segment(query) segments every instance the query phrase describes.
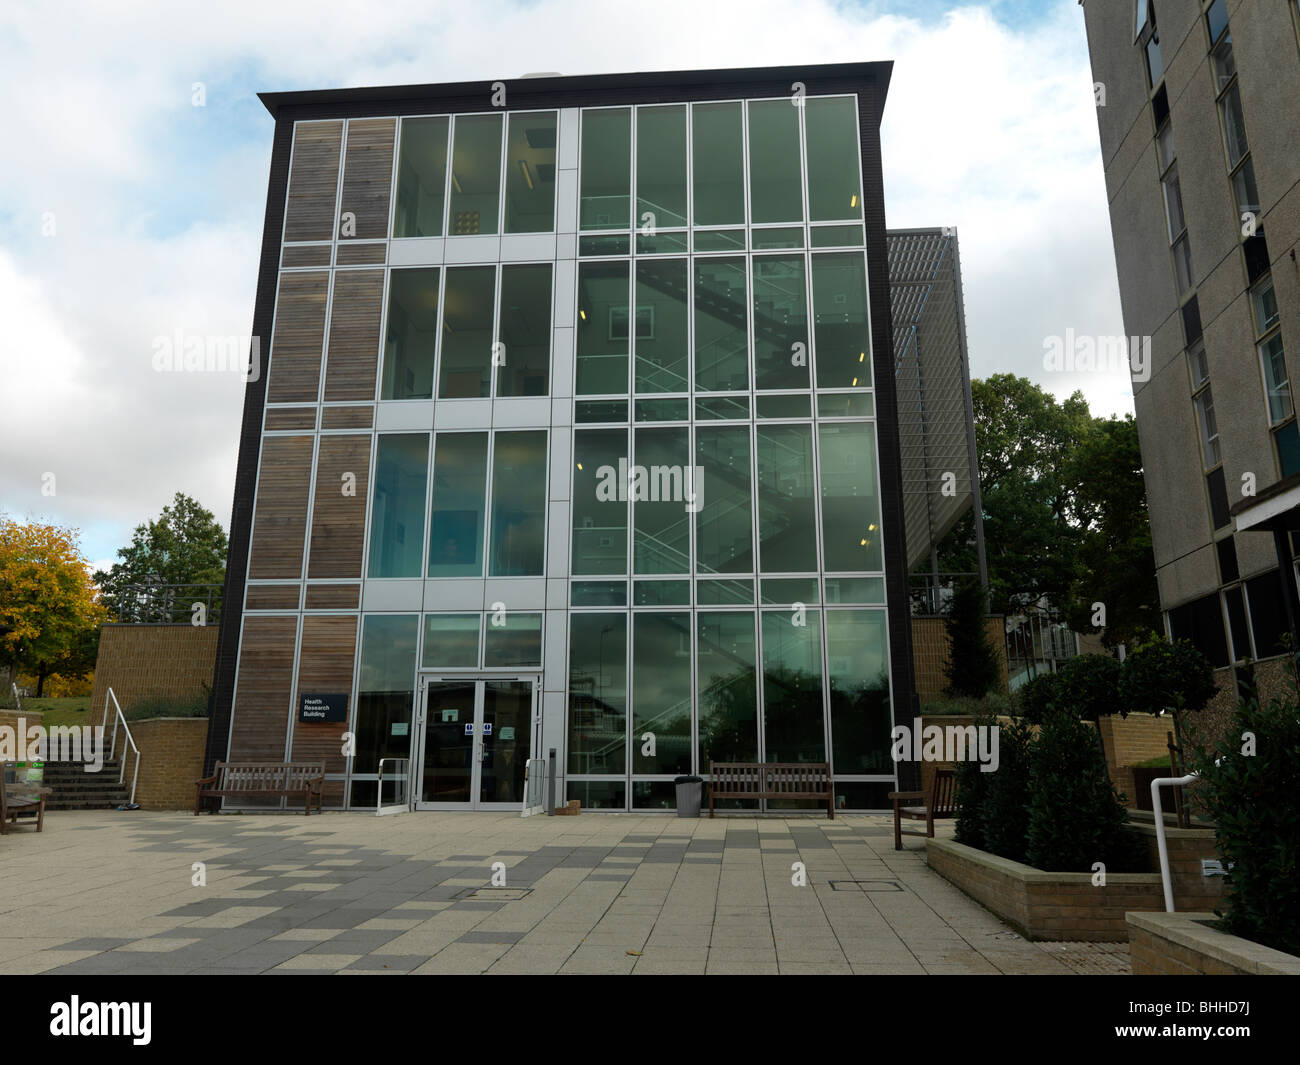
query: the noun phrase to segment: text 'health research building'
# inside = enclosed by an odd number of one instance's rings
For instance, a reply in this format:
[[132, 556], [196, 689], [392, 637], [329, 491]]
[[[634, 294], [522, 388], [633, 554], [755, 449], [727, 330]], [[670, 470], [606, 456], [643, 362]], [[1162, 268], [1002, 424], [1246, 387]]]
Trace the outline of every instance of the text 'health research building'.
[[[382, 801], [400, 808], [518, 810], [553, 753], [555, 798], [602, 810], [673, 810], [677, 774], [708, 774], [711, 762], [831, 762], [837, 810], [883, 809], [896, 782], [889, 730], [914, 715], [879, 126], [892, 64], [868, 64], [635, 74], [269, 94], [262, 98], [276, 120], [253, 334], [270, 338], [267, 367], [247, 386], [208, 760], [325, 761], [325, 805], [372, 810]], [[825, 805], [771, 800], [752, 809]]]

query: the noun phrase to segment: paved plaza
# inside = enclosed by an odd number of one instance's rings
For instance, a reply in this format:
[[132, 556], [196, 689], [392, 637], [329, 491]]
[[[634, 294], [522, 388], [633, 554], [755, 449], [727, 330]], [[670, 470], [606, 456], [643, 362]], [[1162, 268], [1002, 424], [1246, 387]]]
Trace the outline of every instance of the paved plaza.
[[[415, 813], [380, 818], [363, 814], [204, 815], [108, 811], [48, 814], [43, 833], [21, 827], [0, 839], [0, 973], [118, 974], [175, 973], [691, 973], [1028, 974], [1128, 973], [1127, 945], [1030, 943], [925, 867], [923, 840], [909, 837], [896, 853], [887, 817], [686, 819], [633, 815], [526, 818], [495, 813]], [[806, 869], [806, 886], [793, 883], [795, 862]]]

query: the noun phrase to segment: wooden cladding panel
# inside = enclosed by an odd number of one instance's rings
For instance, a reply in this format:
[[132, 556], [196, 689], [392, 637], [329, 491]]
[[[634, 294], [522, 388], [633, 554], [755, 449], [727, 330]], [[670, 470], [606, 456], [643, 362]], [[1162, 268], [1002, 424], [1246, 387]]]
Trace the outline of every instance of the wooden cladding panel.
[[314, 403], [318, 401], [329, 274], [324, 271], [307, 273], [281, 273], [271, 348], [267, 388], [267, 403], [293, 402]]
[[324, 398], [327, 402], [356, 401], [373, 401], [375, 396], [382, 311], [383, 270], [363, 271], [339, 271], [335, 278]]
[[[341, 221], [348, 211], [355, 215], [355, 231], [349, 235], [359, 239], [385, 239], [388, 235], [388, 219], [395, 133], [395, 118], [349, 120], [342, 196], [339, 213]], [[340, 237], [348, 235], [341, 227]]]
[[360, 598], [360, 585], [352, 584], [320, 584], [322, 585], [308, 585], [305, 606], [307, 610], [343, 609], [354, 610], [358, 609]]
[[322, 429], [330, 430], [337, 429], [368, 429], [373, 426], [374, 410], [373, 406], [350, 406], [346, 407], [322, 407]]
[[248, 577], [252, 579], [300, 579], [312, 464], [313, 436], [287, 436], [283, 437], [264, 437], [254, 517]]
[[386, 260], [387, 245], [383, 243], [342, 243], [337, 247], [336, 266], [348, 266], [378, 264], [383, 265]]
[[285, 242], [328, 240], [333, 239], [335, 208], [342, 137], [342, 120], [316, 122], [300, 122], [296, 124], [283, 238]]
[[283, 248], [281, 266], [286, 268], [295, 267], [328, 267], [330, 263], [331, 246], [323, 245], [289, 246]]
[[[320, 694], [347, 693], [349, 712], [353, 709], [352, 684], [358, 619], [354, 616], [304, 617], [298, 680], [298, 694], [293, 703], [295, 717], [301, 693]], [[292, 747], [292, 761], [324, 761], [327, 773], [343, 773], [346, 769], [341, 737], [349, 728], [348, 722], [328, 722], [306, 723], [295, 720]]]
[[268, 610], [295, 610], [299, 609], [300, 593], [300, 585], [246, 585], [245, 611]]
[[315, 430], [317, 407], [304, 407], [302, 408], [277, 408], [268, 409], [266, 413], [265, 427], [267, 431], [300, 430]]
[[310, 548], [309, 578], [361, 578], [371, 435], [353, 435], [323, 436], [320, 442]]
[[244, 618], [230, 741], [230, 760], [283, 760], [291, 702], [297, 617], [253, 617]]

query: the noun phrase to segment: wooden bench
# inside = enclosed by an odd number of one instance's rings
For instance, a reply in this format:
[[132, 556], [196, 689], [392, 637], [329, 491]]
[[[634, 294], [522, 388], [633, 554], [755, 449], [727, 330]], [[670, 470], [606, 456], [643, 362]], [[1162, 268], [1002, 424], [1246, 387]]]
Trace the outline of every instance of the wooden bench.
[[215, 775], [196, 782], [195, 816], [199, 814], [204, 801], [224, 797], [251, 797], [262, 798], [283, 796], [304, 798], [305, 814], [309, 815], [314, 795], [318, 813], [321, 807], [325, 768], [324, 763], [242, 762], [217, 762]]
[[[26, 785], [19, 783], [5, 783], [0, 772], [0, 834], [7, 832], [9, 823], [17, 824], [19, 817], [35, 818], [37, 832], [42, 830], [46, 799], [49, 789], [32, 785], [30, 796], [24, 793]], [[15, 794], [9, 793], [12, 788]]]
[[[934, 820], [956, 817], [956, 802], [955, 770], [936, 768], [928, 790], [912, 792], [890, 792], [889, 797], [893, 803], [895, 850], [902, 850], [902, 834], [934, 838]], [[926, 831], [912, 830], [903, 830], [900, 823], [902, 818], [926, 821]], [[925, 800], [922, 806], [901, 806], [902, 801], [916, 799]]]
[[711, 763], [709, 789], [709, 818], [715, 817], [715, 798], [805, 799], [826, 800], [828, 819], [834, 819], [833, 781], [828, 763]]

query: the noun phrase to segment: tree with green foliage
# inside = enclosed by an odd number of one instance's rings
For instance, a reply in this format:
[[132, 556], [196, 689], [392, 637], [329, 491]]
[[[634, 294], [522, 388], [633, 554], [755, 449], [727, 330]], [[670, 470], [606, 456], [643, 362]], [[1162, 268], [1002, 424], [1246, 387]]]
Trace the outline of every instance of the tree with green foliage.
[[1137, 712], [1157, 715], [1166, 712], [1171, 714], [1178, 746], [1183, 749], [1184, 715], [1202, 710], [1217, 693], [1212, 666], [1208, 659], [1187, 640], [1171, 642], [1162, 638], [1154, 638], [1134, 649], [1126, 658], [1120, 676], [1119, 699], [1126, 712]]
[[177, 493], [171, 504], [165, 505], [158, 518], [136, 527], [130, 544], [117, 551], [118, 561], [107, 571], [97, 571], [94, 576], [110, 608], [120, 614], [129, 605], [123, 602], [123, 592], [128, 586], [152, 583], [174, 585], [224, 584], [228, 544], [226, 534], [211, 512], [183, 493]]
[[944, 622], [950, 645], [947, 669], [948, 693], [953, 696], [978, 698], [997, 688], [1000, 680], [997, 658], [985, 625], [985, 594], [978, 582], [970, 581], [958, 586], [954, 593]]

